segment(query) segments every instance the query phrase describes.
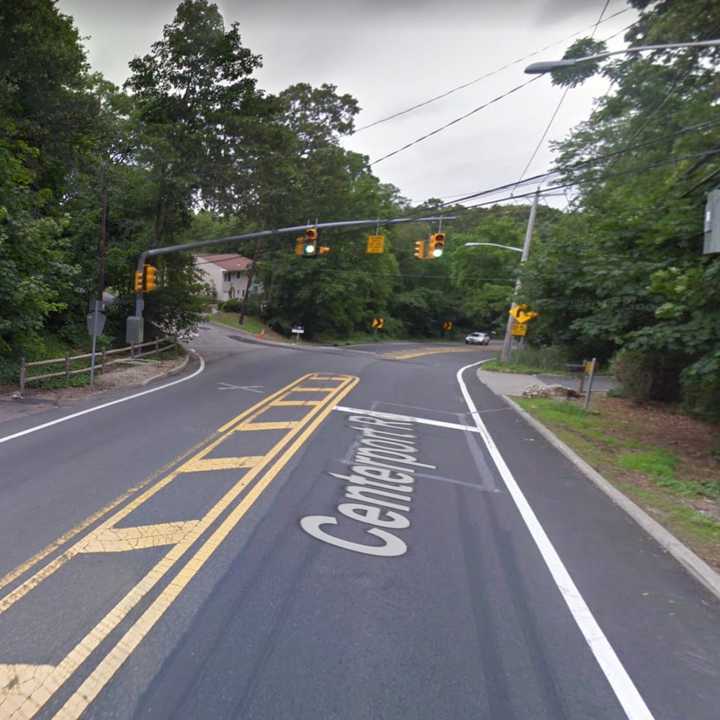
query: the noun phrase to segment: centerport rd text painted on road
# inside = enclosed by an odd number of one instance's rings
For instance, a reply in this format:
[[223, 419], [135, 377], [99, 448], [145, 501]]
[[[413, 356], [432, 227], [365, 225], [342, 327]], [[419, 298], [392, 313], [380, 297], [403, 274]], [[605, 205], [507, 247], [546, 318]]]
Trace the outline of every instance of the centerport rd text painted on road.
[[361, 434], [349, 475], [329, 473], [332, 477], [347, 482], [344, 498], [352, 502], [342, 502], [336, 507], [339, 514], [353, 521], [372, 526], [364, 532], [380, 540], [381, 544], [354, 541], [344, 537], [342, 527], [336, 535], [326, 531], [322, 527], [338, 525], [338, 518], [334, 516], [315, 515], [303, 517], [300, 522], [302, 529], [316, 539], [334, 546], [362, 554], [386, 557], [394, 557], [406, 554], [407, 546], [404, 540], [393, 531], [406, 529], [411, 525], [407, 515], [410, 511], [416, 468], [437, 469], [436, 466], [418, 461], [418, 450], [412, 424], [406, 421], [390, 420], [364, 415], [351, 415], [349, 419], [352, 429]]

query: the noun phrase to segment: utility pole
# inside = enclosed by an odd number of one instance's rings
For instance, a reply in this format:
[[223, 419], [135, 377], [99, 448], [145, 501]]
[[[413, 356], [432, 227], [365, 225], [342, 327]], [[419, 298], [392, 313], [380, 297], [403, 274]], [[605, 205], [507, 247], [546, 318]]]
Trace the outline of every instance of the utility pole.
[[[539, 187], [534, 196], [533, 203], [531, 207], [523, 248], [521, 259], [521, 265], [528, 259], [536, 216], [540, 193]], [[501, 362], [508, 362], [511, 356], [512, 342], [512, 330], [514, 319], [512, 315], [508, 314], [506, 329], [501, 356]], [[521, 284], [520, 277], [517, 278], [513, 294], [512, 309], [516, 306], [516, 299], [520, 290]]]

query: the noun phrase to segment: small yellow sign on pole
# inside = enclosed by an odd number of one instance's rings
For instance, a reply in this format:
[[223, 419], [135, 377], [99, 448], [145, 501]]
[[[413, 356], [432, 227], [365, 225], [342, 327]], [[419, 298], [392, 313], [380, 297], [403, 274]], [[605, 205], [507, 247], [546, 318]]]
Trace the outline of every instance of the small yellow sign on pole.
[[380, 254], [384, 253], [384, 235], [368, 235], [366, 254]]
[[512, 328], [511, 332], [513, 336], [517, 336], [522, 337], [526, 336], [527, 332], [527, 325], [523, 323], [515, 323]]

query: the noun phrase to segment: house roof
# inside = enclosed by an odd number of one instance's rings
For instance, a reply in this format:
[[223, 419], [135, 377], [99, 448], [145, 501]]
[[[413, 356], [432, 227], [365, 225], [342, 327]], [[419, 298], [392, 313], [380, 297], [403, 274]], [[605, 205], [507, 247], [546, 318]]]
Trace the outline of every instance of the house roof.
[[229, 271], [243, 271], [248, 269], [252, 263], [252, 260], [238, 254], [211, 254], [207, 255], [196, 255], [198, 264], [205, 264], [210, 263]]

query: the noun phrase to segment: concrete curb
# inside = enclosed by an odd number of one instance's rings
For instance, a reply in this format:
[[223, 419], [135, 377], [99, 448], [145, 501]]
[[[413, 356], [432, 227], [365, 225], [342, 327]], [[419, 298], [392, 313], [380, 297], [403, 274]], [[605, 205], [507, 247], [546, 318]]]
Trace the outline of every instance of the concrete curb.
[[166, 372], [160, 373], [144, 380], [141, 384], [141, 386], [145, 386], [152, 382], [156, 380], [164, 377], [168, 377], [181, 372], [186, 367], [189, 362], [191, 355], [192, 351], [187, 352], [184, 360], [178, 367], [173, 368]]
[[720, 600], [720, 575], [690, 549], [614, 486], [563, 442], [551, 431], [528, 413], [506, 395], [502, 395], [503, 399], [529, 424], [570, 461], [617, 505], [623, 510], [686, 569], [689, 573]]

